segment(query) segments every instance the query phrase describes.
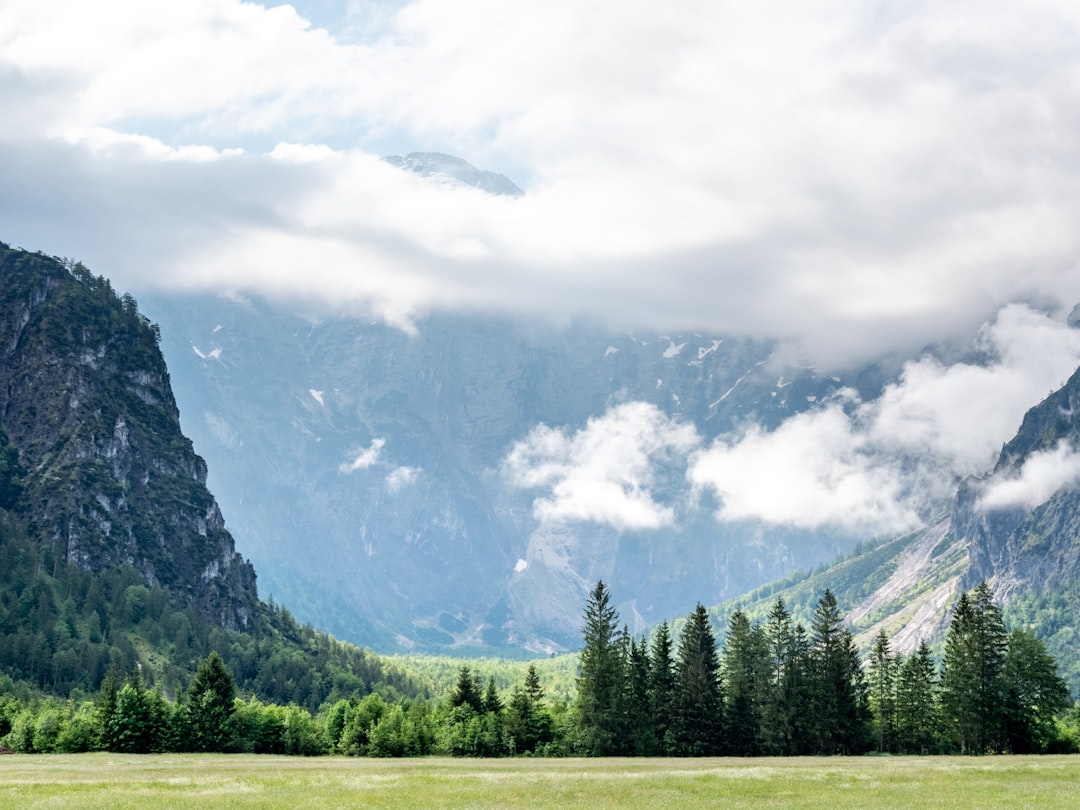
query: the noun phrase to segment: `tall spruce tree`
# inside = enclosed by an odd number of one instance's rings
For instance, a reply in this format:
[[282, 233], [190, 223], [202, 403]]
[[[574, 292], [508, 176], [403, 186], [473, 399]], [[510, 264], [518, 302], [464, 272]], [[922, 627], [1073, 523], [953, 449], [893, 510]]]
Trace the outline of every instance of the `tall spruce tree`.
[[899, 752], [907, 754], [927, 754], [935, 749], [938, 736], [938, 684], [936, 667], [929, 647], [923, 640], [915, 652], [903, 659], [898, 671], [896, 691], [896, 730]]
[[1004, 685], [1004, 731], [1007, 750], [1019, 754], [1044, 752], [1056, 733], [1055, 716], [1069, 706], [1069, 689], [1058, 674], [1056, 663], [1041, 640], [1025, 629], [1015, 628], [1009, 634], [1002, 669]]
[[812, 693], [811, 708], [818, 753], [826, 755], [863, 753], [869, 736], [867, 700], [865, 678], [854, 642], [849, 630], [843, 626], [842, 617], [835, 595], [827, 588], [816, 606], [813, 622], [813, 647], [811, 655], [812, 679]]
[[675, 738], [671, 728], [673, 712], [676, 699], [676, 679], [672, 640], [668, 623], [663, 621], [656, 631], [651, 645], [650, 678], [649, 692], [650, 696], [650, 707], [653, 731], [658, 743], [658, 753], [666, 754], [673, 753], [675, 748]]
[[450, 701], [452, 707], [468, 706], [477, 714], [483, 714], [485, 710], [483, 695], [477, 682], [470, 669], [467, 665], [462, 665]]
[[232, 736], [231, 719], [234, 713], [236, 692], [234, 678], [217, 652], [213, 651], [200, 665], [188, 691], [185, 747], [198, 752], [222, 752], [227, 750]]
[[724, 710], [727, 752], [737, 756], [760, 755], [762, 746], [761, 740], [763, 707], [766, 701], [766, 684], [771, 673], [765, 635], [759, 626], [753, 625], [742, 611], [737, 611], [730, 617], [727, 637], [721, 655], [721, 667], [723, 675]]
[[580, 655], [577, 695], [578, 720], [582, 746], [585, 753], [600, 756], [615, 754], [622, 743], [625, 664], [623, 656], [623, 637], [618, 631], [618, 613], [611, 603], [610, 592], [600, 580], [588, 597], [584, 614], [583, 645]]
[[676, 670], [676, 697], [673, 723], [678, 754], [691, 756], [713, 756], [722, 752], [723, 700], [719, 674], [719, 663], [715, 638], [705, 608], [699, 603], [681, 633]]
[[961, 594], [956, 605], [945, 642], [941, 690], [942, 710], [946, 733], [953, 744], [962, 754], [980, 754], [1002, 748], [1004, 694], [1001, 676], [1006, 646], [1006, 631], [1000, 610], [994, 602], [985, 581], [969, 593]]
[[892, 652], [889, 639], [885, 631], [881, 630], [876, 638], [869, 659], [870, 705], [874, 720], [876, 742], [877, 750], [882, 753], [895, 751], [896, 743], [896, 678], [898, 663]]
[[627, 746], [626, 753], [635, 756], [654, 756], [658, 751], [658, 743], [653, 725], [653, 718], [650, 693], [651, 669], [646, 639], [630, 639], [626, 674], [625, 717]]

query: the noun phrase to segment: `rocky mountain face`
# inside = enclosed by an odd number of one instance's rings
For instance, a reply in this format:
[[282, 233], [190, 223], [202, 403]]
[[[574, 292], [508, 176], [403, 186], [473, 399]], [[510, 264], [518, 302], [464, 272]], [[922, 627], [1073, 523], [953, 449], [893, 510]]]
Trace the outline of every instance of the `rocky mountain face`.
[[158, 347], [159, 332], [139, 311], [131, 296], [117, 297], [104, 277], [95, 277], [81, 265], [14, 249], [0, 243], [0, 433], [6, 434], [22, 474], [20, 493], [7, 504], [48, 551], [54, 570], [69, 562], [92, 572], [120, 564], [138, 569], [149, 584], [163, 586], [183, 596], [203, 615], [223, 628], [238, 629], [247, 626], [257, 601], [254, 569], [237, 554], [217, 504], [206, 488], [206, 466], [182, 433], [168, 372]]
[[934, 643], [942, 639], [959, 594], [986, 580], [1010, 623], [1032, 629], [1044, 639], [1074, 690], [1080, 689], [1080, 656], [1075, 618], [1080, 612], [1080, 369], [1060, 389], [1028, 411], [1015, 437], [1003, 447], [992, 473], [962, 482], [951, 509], [922, 531], [889, 541], [866, 544], [816, 573], [791, 576], [721, 606], [715, 611], [720, 622], [737, 607], [761, 618], [779, 596], [804, 620], [808, 620], [815, 600], [827, 586], [834, 591], [860, 644], [867, 649], [881, 629], [890, 636], [895, 651], [909, 653], [923, 640]]
[[846, 385], [879, 387], [882, 376], [874, 370], [844, 381], [803, 368], [780, 368], [769, 343], [706, 335], [611, 334], [585, 325], [563, 328], [467, 316], [435, 316], [421, 322], [416, 335], [354, 319], [308, 320], [262, 301], [205, 297], [144, 299], [149, 313], [162, 324], [163, 346], [175, 383], [185, 430], [210, 463], [210, 482], [237, 542], [258, 568], [263, 589], [304, 619], [342, 638], [384, 650], [420, 649], [493, 654], [553, 651], [577, 646], [583, 596], [599, 577], [634, 599], [619, 608], [633, 629], [691, 610], [697, 600], [720, 601], [801, 566], [810, 567], [830, 558], [855, 540], [833, 535], [717, 523], [709, 499], [685, 503], [685, 468], [660, 464], [650, 491], [678, 517], [664, 528], [614, 527], [597, 520], [548, 521], [537, 515], [537, 492], [514, 486], [506, 459], [539, 426], [580, 438], [590, 425], [632, 402], [696, 428], [704, 443], [749, 419], [770, 428]]

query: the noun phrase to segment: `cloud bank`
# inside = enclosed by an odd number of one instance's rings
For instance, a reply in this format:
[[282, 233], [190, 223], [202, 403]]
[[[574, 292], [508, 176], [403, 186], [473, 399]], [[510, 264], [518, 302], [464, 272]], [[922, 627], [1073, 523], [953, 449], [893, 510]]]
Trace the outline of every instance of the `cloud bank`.
[[[945, 364], [929, 356], [906, 364], [898, 380], [886, 387], [878, 399], [863, 402], [853, 390], [845, 390], [809, 411], [793, 416], [770, 433], [753, 423], [706, 446], [693, 427], [667, 418], [655, 406], [633, 403], [617, 406], [576, 432], [540, 426], [510, 451], [505, 467], [511, 485], [541, 492], [533, 504], [537, 520], [589, 521], [623, 529], [653, 529], [678, 522], [680, 505], [707, 492], [717, 500], [719, 521], [755, 521], [768, 525], [876, 534], [898, 533], [918, 526], [949, 505], [961, 478], [990, 471], [1003, 444], [1013, 437], [1026, 411], [1068, 378], [1080, 363], [1080, 332], [1021, 305], [1009, 305], [981, 330], [971, 349], [975, 360]], [[997, 483], [982, 497], [986, 505], [1037, 504], [1080, 474], [1080, 457], [1064, 446], [1031, 458], [1016, 478]]]
[[[432, 309], [460, 308], [595, 317], [618, 325], [744, 333], [791, 339], [816, 363], [841, 363], [968, 333], [1011, 300], [1071, 307], [1079, 287], [1080, 140], [1073, 137], [1080, 112], [1080, 9], [1050, 0], [981, 6], [977, 16], [959, 0], [891, 6], [833, 2], [728, 4], [549, 0], [318, 4], [268, 7], [228, 0], [151, 4], [129, 0], [77, 5], [60, 0], [5, 0], [0, 15], [0, 240], [79, 258], [123, 289], [166, 287], [262, 291], [375, 315], [407, 328]], [[528, 190], [519, 200], [436, 186], [381, 163], [378, 156], [417, 150], [445, 151], [506, 175]]]

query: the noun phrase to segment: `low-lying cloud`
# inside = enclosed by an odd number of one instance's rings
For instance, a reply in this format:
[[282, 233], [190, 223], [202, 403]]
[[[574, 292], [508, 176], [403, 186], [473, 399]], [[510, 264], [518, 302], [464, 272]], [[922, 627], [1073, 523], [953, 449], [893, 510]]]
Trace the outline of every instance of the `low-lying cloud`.
[[[1080, 367], [1080, 331], [1024, 306], [1008, 306], [981, 330], [971, 349], [980, 360], [946, 364], [929, 356], [907, 363], [897, 381], [887, 386], [878, 399], [864, 402], [849, 388], [769, 432], [752, 423], [705, 446], [693, 426], [666, 418], [656, 407], [639, 403], [620, 405], [576, 431], [539, 426], [510, 452], [505, 467], [513, 486], [544, 491], [533, 503], [537, 520], [593, 521], [622, 529], [651, 529], [677, 522], [679, 504], [690, 502], [692, 494], [710, 493], [717, 500], [719, 521], [756, 521], [769, 525], [880, 534], [911, 530], [947, 506], [962, 478], [991, 470], [1002, 445], [1014, 436], [1025, 412]], [[1080, 462], [1067, 448], [1033, 457], [1017, 478], [998, 484], [984, 496], [985, 504], [1035, 503], [1075, 476]], [[662, 481], [667, 505], [657, 502], [657, 481]]]
[[652, 489], [664, 467], [685, 464], [686, 456], [701, 442], [695, 427], [667, 418], [659, 409], [649, 403], [633, 402], [614, 407], [601, 416], [590, 419], [584, 428], [575, 431], [539, 425], [513, 447], [503, 465], [510, 484], [525, 490], [543, 489], [547, 494], [534, 499], [534, 517], [541, 522], [591, 522], [609, 525], [619, 530], [654, 529], [670, 524], [676, 515], [672, 506], [658, 502]]
[[986, 509], [1024, 508], [1032, 509], [1050, 499], [1059, 489], [1076, 483], [1080, 476], [1080, 453], [1066, 442], [1061, 441], [1054, 448], [1029, 455], [1015, 475], [995, 476], [978, 499], [979, 506]]

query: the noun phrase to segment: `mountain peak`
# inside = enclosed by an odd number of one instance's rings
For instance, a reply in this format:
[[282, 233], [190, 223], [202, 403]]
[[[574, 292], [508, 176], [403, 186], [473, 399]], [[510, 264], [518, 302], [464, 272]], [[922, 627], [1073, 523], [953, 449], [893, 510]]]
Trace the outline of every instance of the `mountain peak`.
[[437, 152], [412, 152], [405, 155], [391, 155], [383, 158], [388, 164], [404, 169], [449, 186], [463, 186], [476, 188], [491, 194], [501, 196], [522, 196], [524, 191], [502, 174], [479, 169], [461, 158]]

